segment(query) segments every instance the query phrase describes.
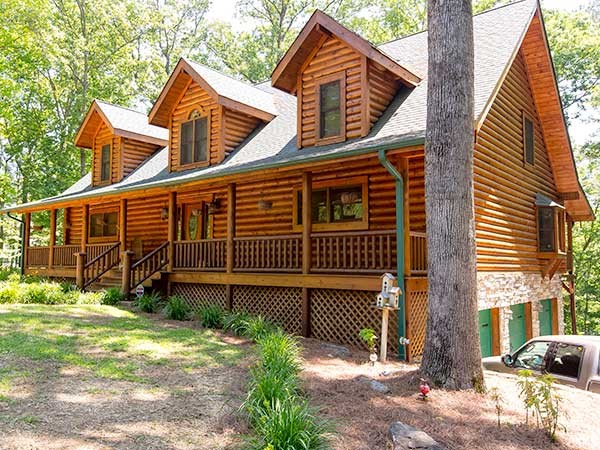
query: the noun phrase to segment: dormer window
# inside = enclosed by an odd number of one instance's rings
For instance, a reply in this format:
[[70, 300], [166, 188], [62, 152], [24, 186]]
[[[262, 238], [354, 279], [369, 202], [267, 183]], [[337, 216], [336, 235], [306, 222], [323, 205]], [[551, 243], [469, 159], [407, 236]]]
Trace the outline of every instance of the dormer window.
[[318, 117], [316, 131], [316, 136], [318, 144], [324, 144], [338, 142], [345, 140], [345, 94], [346, 90], [345, 87], [344, 72], [319, 78], [316, 83], [316, 92]]
[[182, 165], [206, 162], [207, 158], [209, 145], [208, 138], [208, 117], [200, 117], [188, 121], [181, 124], [181, 133], [180, 162]]
[[101, 151], [101, 182], [105, 182], [110, 180], [111, 176], [111, 144], [107, 144], [102, 146]]

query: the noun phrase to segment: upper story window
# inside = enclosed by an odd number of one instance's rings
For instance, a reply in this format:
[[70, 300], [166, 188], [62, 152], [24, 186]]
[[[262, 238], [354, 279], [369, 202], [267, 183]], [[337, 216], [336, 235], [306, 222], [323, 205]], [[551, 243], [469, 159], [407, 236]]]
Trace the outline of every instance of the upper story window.
[[345, 138], [345, 87], [344, 72], [323, 77], [316, 80], [316, 98], [318, 99], [317, 106], [316, 133], [317, 143], [322, 144], [343, 141]]
[[565, 211], [563, 207], [548, 198], [538, 194], [536, 197], [537, 219], [538, 247], [538, 252], [549, 254], [566, 253], [565, 236]]
[[102, 182], [109, 181], [111, 177], [111, 144], [106, 144], [101, 147], [101, 152], [100, 181]]
[[535, 159], [534, 132], [534, 126], [533, 122], [529, 117], [524, 114], [523, 117], [523, 129], [524, 157], [524, 161], [530, 165], [534, 165]]
[[[313, 229], [317, 230], [338, 229], [368, 229], [368, 193], [366, 177], [356, 177], [344, 180], [315, 185], [311, 194], [312, 217]], [[294, 228], [298, 229], [302, 227], [302, 193], [300, 189], [295, 189]]]
[[118, 213], [115, 211], [107, 211], [109, 212], [95, 213], [90, 215], [90, 219], [89, 238], [97, 238], [116, 237], [117, 233]]
[[208, 117], [200, 117], [188, 121], [181, 124], [180, 164], [183, 165], [197, 163], [206, 162], [208, 158], [209, 139], [208, 132]]

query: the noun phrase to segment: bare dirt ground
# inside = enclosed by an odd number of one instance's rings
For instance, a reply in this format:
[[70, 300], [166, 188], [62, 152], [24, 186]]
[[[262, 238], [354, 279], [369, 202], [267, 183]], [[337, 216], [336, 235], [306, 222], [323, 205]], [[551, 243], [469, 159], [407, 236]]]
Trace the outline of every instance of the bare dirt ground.
[[[53, 449], [78, 449], [93, 450], [116, 449], [140, 450], [219, 449], [236, 447], [247, 428], [238, 408], [245, 394], [247, 368], [251, 361], [248, 343], [233, 337], [202, 330], [189, 330], [196, 324], [162, 321], [147, 315], [130, 317], [128, 312], [108, 307], [95, 307], [77, 314], [55, 306], [32, 315], [15, 314], [18, 308], [1, 306], [0, 311], [0, 450]], [[11, 318], [23, 323], [27, 336], [22, 336], [18, 328], [11, 326]], [[133, 343], [129, 348], [119, 340], [129, 335]], [[90, 341], [90, 330], [105, 330]], [[67, 348], [62, 343], [69, 338], [78, 344]], [[216, 357], [210, 360], [195, 351], [211, 353]], [[120, 332], [117, 327], [124, 324], [125, 329]], [[58, 330], [55, 340], [51, 330]]]
[[[306, 339], [301, 342], [305, 348], [304, 355], [305, 360], [303, 376], [306, 391], [314, 405], [320, 407], [322, 415], [332, 420], [338, 431], [332, 442], [335, 450], [387, 450], [387, 432], [389, 424], [399, 420], [423, 430], [448, 449], [517, 450], [538, 450], [545, 449], [568, 450], [596, 450], [600, 448], [600, 395], [562, 386], [557, 387], [564, 400], [563, 409], [568, 415], [559, 421], [568, 430], [559, 432], [557, 444], [552, 444], [542, 431], [526, 427], [524, 410], [518, 396], [516, 376], [485, 372], [487, 388], [498, 387], [505, 401], [501, 420], [502, 426], [498, 428], [495, 407], [489, 397], [471, 392], [451, 392], [434, 389], [428, 402], [418, 399], [419, 378], [416, 374], [417, 365], [391, 362], [385, 365], [377, 364], [375, 368], [363, 362], [369, 357], [366, 353], [354, 350], [347, 356], [338, 356], [319, 341]], [[391, 391], [388, 395], [371, 391], [365, 379], [375, 379], [387, 385]], [[379, 375], [385, 370], [391, 372], [388, 376]]]

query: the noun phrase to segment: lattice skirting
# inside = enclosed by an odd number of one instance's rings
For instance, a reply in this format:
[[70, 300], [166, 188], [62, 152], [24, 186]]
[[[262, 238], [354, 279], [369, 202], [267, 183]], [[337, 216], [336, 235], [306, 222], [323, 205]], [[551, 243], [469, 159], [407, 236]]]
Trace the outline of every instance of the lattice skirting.
[[288, 332], [299, 334], [301, 330], [302, 288], [291, 288], [260, 286], [233, 286], [233, 310], [238, 311], [244, 311], [252, 314], [261, 315], [280, 325]]
[[423, 354], [425, 340], [428, 300], [427, 291], [413, 291], [409, 290], [407, 293], [407, 309], [406, 313], [407, 331], [408, 337], [410, 341], [409, 350], [410, 358], [414, 358]]
[[[335, 290], [329, 289], [312, 289], [311, 294], [311, 335], [318, 339], [365, 348], [359, 337], [360, 330], [364, 328], [372, 328], [378, 335], [380, 334], [382, 313], [372, 306], [375, 302], [377, 293], [365, 291]], [[398, 352], [398, 337], [397, 314], [391, 313], [389, 322], [388, 352]]]
[[224, 309], [226, 306], [226, 286], [221, 284], [201, 284], [179, 283], [173, 283], [171, 286], [171, 294], [180, 296], [194, 309], [199, 309], [211, 305], [217, 305]]

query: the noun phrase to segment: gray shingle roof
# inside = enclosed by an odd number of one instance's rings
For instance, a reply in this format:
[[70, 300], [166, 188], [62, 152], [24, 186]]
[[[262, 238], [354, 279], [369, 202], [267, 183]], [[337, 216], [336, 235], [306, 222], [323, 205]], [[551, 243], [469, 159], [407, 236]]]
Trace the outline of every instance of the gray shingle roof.
[[168, 139], [168, 129], [149, 124], [148, 121], [148, 116], [144, 113], [105, 102], [99, 100], [95, 100], [97, 105], [115, 130], [121, 130], [131, 132], [137, 134], [167, 141]]
[[[158, 152], [121, 182], [108, 186], [92, 188], [85, 177], [59, 196], [30, 204], [55, 202], [83, 197], [108, 194], [156, 186], [173, 185], [201, 179], [278, 166], [293, 165], [301, 162], [371, 152], [380, 147], [397, 148], [424, 142], [426, 120], [427, 64], [427, 32], [422, 32], [384, 44], [380, 48], [388, 55], [425, 76], [423, 82], [413, 89], [402, 88], [368, 135], [363, 138], [325, 146], [296, 149], [296, 98], [266, 84], [251, 86], [191, 62], [207, 82], [221, 91], [224, 96], [243, 95], [243, 104], [251, 100], [260, 104], [257, 108], [264, 109], [269, 101], [277, 113], [274, 119], [256, 130], [221, 164], [182, 172], [169, 173], [167, 169], [167, 147]], [[536, 0], [524, 0], [485, 12], [474, 17], [475, 62], [475, 119], [479, 118], [485, 108], [518, 46], [537, 7]]]

